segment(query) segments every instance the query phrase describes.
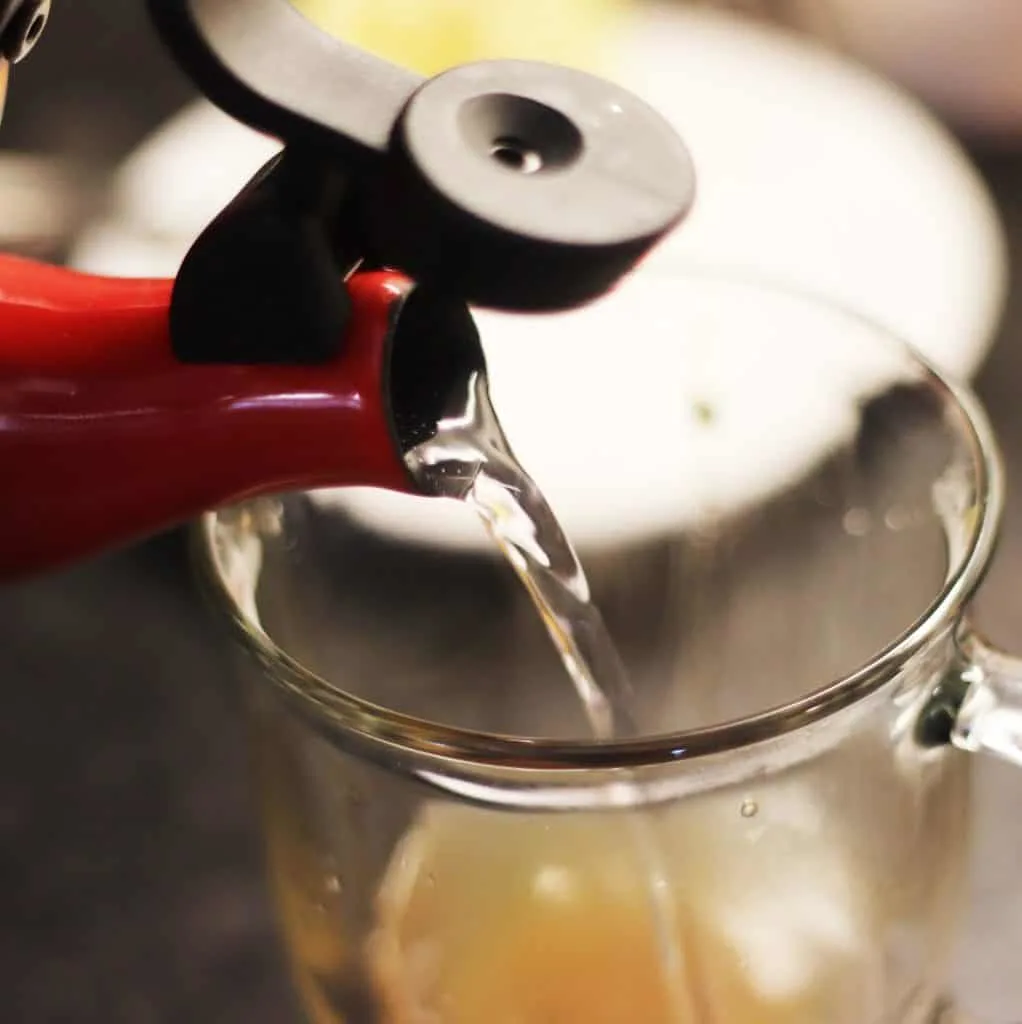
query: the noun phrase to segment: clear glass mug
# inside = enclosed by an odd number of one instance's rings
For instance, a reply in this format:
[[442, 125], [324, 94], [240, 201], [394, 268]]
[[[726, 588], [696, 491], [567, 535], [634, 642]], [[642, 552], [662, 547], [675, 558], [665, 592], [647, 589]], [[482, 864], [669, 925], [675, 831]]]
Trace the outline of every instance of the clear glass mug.
[[[518, 448], [580, 544], [594, 593], [634, 679], [640, 739], [593, 743], [562, 668], [523, 589], [460, 507], [426, 499], [297, 494], [208, 514], [196, 536], [203, 570], [242, 647], [271, 870], [298, 985], [315, 1024], [547, 1024], [582, 1020], [612, 1024], [910, 1024], [957, 1019], [944, 989], [962, 907], [969, 840], [970, 752], [983, 750], [1022, 762], [1022, 665], [988, 647], [968, 625], [968, 607], [993, 553], [1003, 486], [994, 438], [978, 402], [877, 327], [823, 303], [766, 286], [693, 275], [652, 284], [635, 279], [602, 304], [553, 323], [554, 340], [579, 323], [589, 358], [557, 444], [540, 431]], [[546, 368], [525, 400], [499, 394], [504, 350], [490, 353], [496, 405], [514, 445], [517, 426], [561, 409], [576, 353]], [[498, 318], [489, 334], [517, 328], [528, 361], [547, 343]], [[573, 451], [589, 470], [570, 477]]]

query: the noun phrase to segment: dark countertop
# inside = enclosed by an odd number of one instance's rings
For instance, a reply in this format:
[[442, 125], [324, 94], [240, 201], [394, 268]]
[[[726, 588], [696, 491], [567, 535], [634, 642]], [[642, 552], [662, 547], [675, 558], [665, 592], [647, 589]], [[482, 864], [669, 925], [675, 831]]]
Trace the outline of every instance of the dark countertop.
[[203, 610], [195, 600], [180, 539], [175, 537], [0, 596], [0, 669], [5, 705], [0, 730], [0, 977], [5, 996], [4, 1021], [147, 1024], [176, 1021], [283, 1023], [298, 1019], [277, 944], [272, 912], [263, 888], [261, 853], [246, 776], [246, 756], [224, 665]]
[[[0, 593], [0, 677], [4, 704], [0, 724], [0, 980], [6, 1024], [153, 1024], [184, 1021], [289, 1024], [298, 1020], [261, 875], [261, 852], [248, 783], [243, 737], [220, 647], [192, 589], [180, 536], [174, 535], [62, 575]], [[96, 168], [113, 161], [188, 94], [143, 34], [138, 0], [78, 0], [61, 6], [46, 46], [18, 75], [4, 142], [54, 149]], [[1022, 813], [1022, 774], [985, 760], [978, 768], [974, 902], [958, 970], [971, 1004], [997, 1024], [1022, 1019]], [[1000, 434], [1013, 487], [1000, 555], [977, 607], [978, 621], [997, 642], [1022, 652], [1022, 337], [1022, 293], [1016, 288], [999, 342], [979, 385]], [[1022, 266], [1022, 154], [981, 160], [1008, 224], [1016, 266]], [[81, 118], [103, 125], [103, 131], [85, 131]]]

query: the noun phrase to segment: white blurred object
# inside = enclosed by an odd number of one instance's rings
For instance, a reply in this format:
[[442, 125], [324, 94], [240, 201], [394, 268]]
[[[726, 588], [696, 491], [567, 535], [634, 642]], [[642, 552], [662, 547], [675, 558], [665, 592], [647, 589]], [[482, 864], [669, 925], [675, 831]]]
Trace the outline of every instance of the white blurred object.
[[[890, 326], [946, 369], [965, 376], [976, 369], [988, 346], [1002, 310], [1006, 268], [1005, 248], [996, 212], [980, 179], [956, 143], [921, 107], [867, 72], [789, 34], [722, 13], [669, 8], [642, 10], [620, 42], [617, 78], [652, 102], [673, 122], [691, 148], [697, 164], [699, 195], [694, 213], [652, 259], [710, 264], [754, 271], [828, 297]], [[203, 103], [197, 103], [170, 121], [127, 163], [116, 185], [113, 217], [83, 236], [72, 260], [83, 269], [142, 276], [172, 274], [196, 234], [279, 147]]]
[[1019, 0], [800, 0], [784, 8], [789, 22], [832, 40], [835, 45], [872, 65], [907, 87], [964, 130], [999, 135], [1017, 135], [1022, 129], [1022, 4]]
[[[877, 345], [872, 327], [792, 296], [757, 287], [739, 288], [706, 277], [648, 273], [635, 275], [607, 297], [578, 311], [535, 319], [483, 312], [477, 318], [486, 349], [494, 406], [522, 464], [538, 483], [576, 545], [591, 549], [673, 534], [680, 528], [705, 526], [799, 479], [859, 427], [858, 402], [911, 372], [900, 346]], [[343, 506], [365, 524], [393, 536], [441, 547], [493, 548], [472, 512], [461, 505], [377, 490], [347, 489], [320, 493], [319, 501]]]
[[[822, 989], [839, 978], [855, 978], [861, 987], [856, 996], [859, 1007], [881, 1002], [870, 989], [869, 963], [878, 943], [875, 897], [860, 865], [855, 864], [848, 844], [839, 841], [826, 800], [814, 787], [796, 781], [774, 780], [765, 799], [755, 803], [752, 816], [736, 815], [731, 794], [686, 808], [683, 802], [665, 820], [665, 830], [688, 855], [685, 866], [699, 881], [686, 877], [684, 891], [696, 919], [710, 932], [722, 938], [757, 993], [767, 1002], [813, 1006]], [[794, 1019], [807, 1019], [794, 1011]]]
[[[659, 107], [689, 143], [697, 165], [699, 195], [693, 216], [639, 269], [635, 280], [595, 307], [568, 316], [531, 320], [480, 314], [497, 410], [516, 449], [581, 547], [721, 513], [785, 483], [848, 432], [852, 408], [819, 409], [811, 359], [803, 367], [803, 398], [785, 417], [777, 409], [777, 385], [794, 394], [791, 365], [772, 363], [763, 334], [774, 328], [754, 315], [727, 328], [748, 333], [747, 349], [737, 359], [733, 336], [718, 344], [707, 332], [701, 368], [677, 339], [710, 329], [689, 282], [675, 283], [686, 267], [707, 266], [819, 294], [893, 328], [941, 367], [964, 376], [976, 370], [992, 340], [1004, 297], [1006, 263], [1002, 233], [989, 196], [960, 148], [918, 105], [864, 71], [788, 34], [716, 12], [656, 8], [638, 13], [620, 44], [617, 78]], [[172, 274], [193, 237], [278, 147], [200, 103], [173, 120], [133, 158], [118, 182], [117, 217], [83, 237], [74, 262], [100, 272], [146, 275]], [[436, 543], [486, 543], [464, 510], [377, 492], [338, 492], [332, 496], [379, 526]], [[704, 402], [726, 412], [708, 432], [692, 411]], [[827, 380], [818, 393], [858, 395], [860, 383]], [[605, 414], [609, 396], [613, 396], [613, 422]], [[574, 390], [566, 383], [584, 366]]]
[[963, 151], [920, 105], [864, 70], [784, 32], [718, 13], [682, 14], [663, 8], [641, 20], [622, 78], [671, 118], [691, 147], [697, 170], [698, 197], [692, 216], [652, 257], [755, 271], [781, 283], [814, 292], [878, 321], [917, 346], [938, 366], [961, 377], [973, 373], [985, 353], [1002, 311], [1007, 263], [1001, 226], [989, 194]]

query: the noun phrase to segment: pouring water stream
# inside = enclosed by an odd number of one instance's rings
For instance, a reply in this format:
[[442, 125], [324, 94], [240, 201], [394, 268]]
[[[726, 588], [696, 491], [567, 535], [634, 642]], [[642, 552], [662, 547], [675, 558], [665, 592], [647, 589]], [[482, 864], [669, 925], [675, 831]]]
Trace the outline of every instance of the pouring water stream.
[[[595, 740], [607, 740], [639, 734], [634, 709], [635, 695], [626, 669], [592, 596], [582, 563], [543, 494], [516, 459], [494, 409], [485, 372], [474, 372], [431, 438], [412, 449], [405, 458], [410, 472], [423, 492], [466, 502], [479, 516], [489, 534], [526, 589], [571, 680]], [[627, 812], [627, 821], [648, 886], [651, 916], [656, 930], [661, 970], [673, 1016], [677, 1021], [696, 1020], [687, 984], [678, 917], [657, 834], [641, 809]]]

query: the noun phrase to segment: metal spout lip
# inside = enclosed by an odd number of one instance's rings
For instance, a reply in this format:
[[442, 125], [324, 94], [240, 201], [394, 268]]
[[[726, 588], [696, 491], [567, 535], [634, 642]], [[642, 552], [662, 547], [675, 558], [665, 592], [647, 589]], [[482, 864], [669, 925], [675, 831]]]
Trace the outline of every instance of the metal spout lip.
[[469, 308], [461, 301], [423, 285], [412, 285], [400, 300], [393, 305], [386, 342], [382, 377], [384, 406], [396, 451], [404, 457], [414, 448], [433, 436], [441, 419], [446, 415], [452, 396], [462, 394], [471, 375], [485, 369], [485, 358], [478, 330]]

